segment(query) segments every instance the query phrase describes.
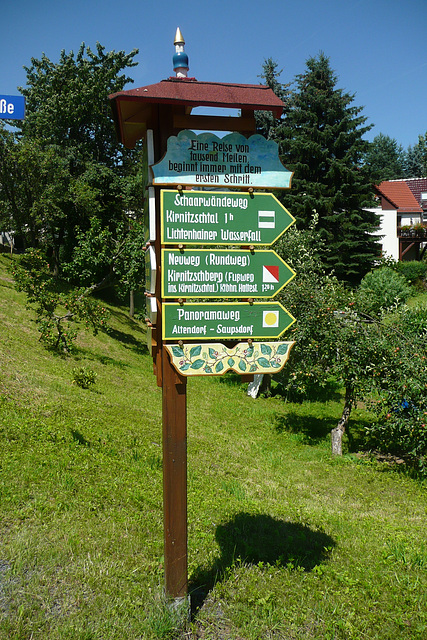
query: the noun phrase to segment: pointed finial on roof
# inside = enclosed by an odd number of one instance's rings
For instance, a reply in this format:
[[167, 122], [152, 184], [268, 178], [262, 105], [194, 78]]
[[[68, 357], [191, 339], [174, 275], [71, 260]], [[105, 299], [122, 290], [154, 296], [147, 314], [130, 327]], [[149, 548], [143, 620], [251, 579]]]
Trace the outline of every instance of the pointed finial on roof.
[[176, 33], [174, 43], [176, 51], [173, 57], [173, 67], [177, 78], [186, 78], [189, 69], [188, 62], [188, 57], [184, 50], [184, 46], [185, 42], [180, 30], [178, 26]]
[[183, 37], [179, 27], [178, 27], [176, 31], [175, 39], [174, 41], [174, 45], [181, 44], [185, 45], [185, 41]]

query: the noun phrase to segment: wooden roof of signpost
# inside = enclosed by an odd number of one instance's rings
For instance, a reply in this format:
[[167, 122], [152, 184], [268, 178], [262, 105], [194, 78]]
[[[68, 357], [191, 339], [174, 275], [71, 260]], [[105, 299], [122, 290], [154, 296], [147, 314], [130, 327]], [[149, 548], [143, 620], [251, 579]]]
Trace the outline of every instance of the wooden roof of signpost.
[[[167, 114], [172, 118], [170, 125], [172, 129], [208, 129], [222, 131], [254, 132], [254, 110], [271, 111], [278, 119], [283, 112], [284, 102], [267, 86], [261, 85], [208, 82], [200, 82], [191, 78], [171, 78], [155, 84], [116, 93], [109, 96], [111, 103], [117, 134], [126, 147], [133, 148], [137, 140], [143, 137], [147, 128], [156, 128], [167, 106]], [[191, 109], [200, 106], [235, 109], [241, 109], [241, 117], [191, 115]]]

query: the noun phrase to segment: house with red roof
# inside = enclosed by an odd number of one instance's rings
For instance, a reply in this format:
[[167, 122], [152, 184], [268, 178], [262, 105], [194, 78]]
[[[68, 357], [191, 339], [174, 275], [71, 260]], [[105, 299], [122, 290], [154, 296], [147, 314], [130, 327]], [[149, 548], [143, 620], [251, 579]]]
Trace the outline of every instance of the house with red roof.
[[422, 260], [427, 248], [427, 178], [413, 178], [400, 180], [384, 181], [375, 187], [378, 201], [380, 206], [375, 210], [380, 216], [380, 226], [377, 233], [381, 236], [382, 250], [383, 254], [397, 260]]

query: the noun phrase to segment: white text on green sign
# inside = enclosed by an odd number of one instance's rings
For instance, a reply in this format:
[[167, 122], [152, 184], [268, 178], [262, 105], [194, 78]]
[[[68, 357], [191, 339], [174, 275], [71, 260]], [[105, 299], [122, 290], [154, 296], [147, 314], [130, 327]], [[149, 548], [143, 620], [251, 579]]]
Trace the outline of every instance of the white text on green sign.
[[295, 222], [294, 218], [271, 193], [222, 192], [161, 190], [161, 244], [210, 245], [271, 245]]
[[187, 339], [210, 340], [214, 339], [237, 340], [253, 338], [266, 339], [279, 338], [284, 331], [293, 324], [295, 320], [279, 302], [261, 302], [257, 303], [239, 302], [231, 303], [225, 302], [223, 303], [186, 303], [181, 305], [176, 303], [163, 303], [162, 308], [162, 334], [164, 340], [183, 340]]
[[162, 249], [162, 298], [190, 297], [195, 298], [243, 298], [247, 297], [264, 298], [270, 298], [277, 294], [296, 274], [273, 250], [250, 251], [246, 250], [174, 250]]
[[277, 143], [258, 134], [245, 138], [241, 133], [231, 133], [221, 139], [211, 132], [196, 134], [192, 131], [184, 130], [168, 139], [166, 154], [162, 160], [151, 167], [154, 176], [153, 185], [176, 185], [209, 186], [233, 188], [246, 188], [251, 187], [262, 188], [289, 189], [292, 174], [280, 161]]

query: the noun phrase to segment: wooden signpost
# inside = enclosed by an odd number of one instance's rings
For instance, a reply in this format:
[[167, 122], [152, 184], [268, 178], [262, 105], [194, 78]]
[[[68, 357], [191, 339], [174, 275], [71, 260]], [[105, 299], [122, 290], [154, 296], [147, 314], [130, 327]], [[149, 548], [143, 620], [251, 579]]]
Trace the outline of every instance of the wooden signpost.
[[[277, 372], [284, 366], [293, 343], [277, 340], [296, 321], [279, 302], [265, 300], [274, 296], [295, 276], [294, 272], [274, 251], [254, 248], [271, 245], [294, 222], [294, 218], [273, 195], [255, 189], [289, 189], [292, 175], [280, 162], [277, 144], [256, 134], [254, 112], [267, 110], [280, 117], [284, 104], [269, 88], [261, 85], [231, 85], [201, 82], [186, 77], [188, 62], [179, 28], [175, 42], [174, 68], [178, 76], [154, 85], [110, 95], [118, 135], [126, 146], [133, 147], [138, 139], [143, 138], [149, 167], [146, 204], [147, 342], [152, 355], [157, 384], [162, 387], [163, 489], [165, 584], [166, 596], [176, 604], [187, 601], [187, 482], [186, 385], [188, 377], [194, 375], [221, 375], [230, 370], [242, 375]], [[240, 109], [241, 117], [191, 115], [192, 107], [203, 106]], [[209, 131], [235, 131], [222, 138]], [[208, 133], [196, 134], [192, 129], [207, 129]]]

